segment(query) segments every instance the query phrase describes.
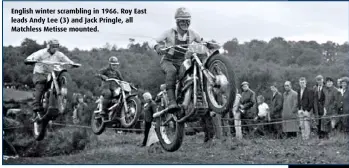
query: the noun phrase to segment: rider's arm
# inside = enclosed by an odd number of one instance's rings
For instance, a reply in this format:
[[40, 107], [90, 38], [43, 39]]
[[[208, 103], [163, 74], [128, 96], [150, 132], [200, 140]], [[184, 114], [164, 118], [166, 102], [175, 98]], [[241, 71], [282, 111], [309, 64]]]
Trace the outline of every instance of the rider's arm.
[[45, 50], [41, 50], [37, 51], [28, 56], [25, 60], [26, 61], [36, 61], [40, 60], [44, 53], [42, 52]]
[[98, 71], [100, 72], [98, 74], [101, 78], [103, 80], [107, 79], [109, 77], [106, 76], [107, 68], [104, 68]]
[[199, 43], [203, 42], [203, 38], [196, 32], [192, 30], [191, 31], [191, 35], [195, 38], [193, 40], [198, 43]]
[[121, 74], [119, 70], [117, 70], [117, 74], [118, 74], [120, 80], [124, 81], [123, 76]]
[[74, 64], [74, 62], [67, 57], [64, 53], [57, 51], [59, 53], [57, 53], [60, 59], [60, 61], [72, 64]]
[[165, 32], [161, 34], [158, 38], [155, 39], [157, 44], [154, 45], [154, 49], [157, 50], [158, 47], [161, 46], [165, 46], [166, 44], [167, 39], [169, 35], [170, 33], [171, 35], [171, 31], [165, 31]]

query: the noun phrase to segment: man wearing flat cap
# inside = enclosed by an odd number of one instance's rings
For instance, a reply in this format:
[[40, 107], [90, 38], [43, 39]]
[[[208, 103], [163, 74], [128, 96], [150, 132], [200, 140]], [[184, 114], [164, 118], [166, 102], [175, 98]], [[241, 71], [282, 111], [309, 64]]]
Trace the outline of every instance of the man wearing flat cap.
[[[247, 119], [252, 119], [256, 116], [258, 111], [257, 110], [256, 99], [255, 92], [252, 91], [249, 87], [249, 83], [245, 81], [241, 83], [242, 91], [241, 97], [240, 101], [240, 105], [241, 117], [242, 120]], [[248, 126], [244, 127], [243, 128], [244, 133], [250, 132], [252, 129], [252, 127]], [[246, 120], [242, 122], [242, 125], [249, 124], [253, 123], [250, 120], [246, 121]]]
[[[324, 88], [324, 79], [322, 75], [318, 75], [316, 78], [316, 80], [317, 84], [313, 87], [314, 99], [314, 114], [316, 118], [322, 117], [324, 115], [324, 111], [325, 95], [323, 90]], [[322, 131], [321, 130], [321, 120], [317, 119], [316, 122], [317, 120], [318, 133], [319, 139], [323, 139], [325, 135], [326, 134]]]

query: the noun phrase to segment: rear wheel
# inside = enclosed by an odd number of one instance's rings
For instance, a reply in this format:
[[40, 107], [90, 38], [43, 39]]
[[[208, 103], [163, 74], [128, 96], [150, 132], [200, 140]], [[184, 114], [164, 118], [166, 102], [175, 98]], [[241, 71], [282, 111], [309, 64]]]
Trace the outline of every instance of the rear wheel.
[[[34, 123], [33, 124], [33, 133], [35, 140], [39, 141], [43, 140], [46, 134], [47, 126], [49, 121], [46, 116], [45, 119], [39, 120], [48, 112], [49, 108], [48, 109], [50, 102], [49, 103], [50, 99], [52, 102], [52, 98], [50, 96], [54, 92], [50, 91], [52, 92], [45, 92], [42, 97], [41, 100], [41, 101], [43, 105], [43, 110], [44, 112], [36, 112], [34, 117], [35, 119]], [[44, 113], [45, 111], [46, 113]]]
[[59, 87], [60, 89], [61, 95], [58, 96], [58, 108], [60, 113], [62, 113], [68, 108], [66, 107], [70, 107], [73, 101], [72, 85], [72, 81], [71, 76], [65, 71], [61, 73], [58, 78]]
[[[179, 149], [183, 141], [184, 135], [184, 122], [182, 123], [177, 123], [174, 119], [178, 118], [173, 114], [168, 113], [156, 118], [156, 124], [155, 129], [156, 133], [161, 145], [165, 150], [169, 152], [173, 152]], [[163, 110], [160, 107], [158, 111]]]
[[227, 57], [223, 55], [216, 55], [211, 58], [207, 64], [208, 70], [215, 76], [216, 80], [214, 85], [211, 85], [205, 77], [204, 85], [207, 98], [210, 109], [217, 113], [222, 114], [228, 111], [232, 107], [235, 97], [237, 90], [235, 80], [235, 74], [233, 70], [233, 66], [231, 60]]

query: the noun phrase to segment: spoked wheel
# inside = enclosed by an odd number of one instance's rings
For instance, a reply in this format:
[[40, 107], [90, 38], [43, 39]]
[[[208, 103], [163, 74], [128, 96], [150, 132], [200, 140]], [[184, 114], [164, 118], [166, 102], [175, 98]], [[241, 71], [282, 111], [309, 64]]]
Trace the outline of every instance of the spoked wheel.
[[63, 72], [59, 75], [58, 82], [59, 80], [59, 85], [61, 94], [58, 97], [58, 108], [60, 113], [63, 113], [70, 103], [72, 99], [72, 95], [71, 86], [72, 82], [71, 77], [67, 72]]
[[165, 150], [169, 152], [173, 152], [179, 149], [183, 141], [184, 135], [184, 122], [182, 123], [177, 123], [175, 120], [177, 119], [176, 115], [168, 113], [156, 118], [156, 125], [155, 129], [156, 133], [161, 145]]
[[92, 131], [97, 135], [98, 135], [102, 134], [105, 129], [106, 126], [105, 125], [101, 116], [97, 117], [97, 115], [98, 114], [94, 113], [92, 115], [91, 123]]
[[[46, 133], [46, 129], [49, 121], [48, 119], [44, 119], [40, 121], [34, 121], [33, 126], [34, 126], [33, 128], [33, 132], [34, 138], [38, 141], [40, 141], [44, 139]], [[41, 114], [36, 114], [39, 115]], [[39, 117], [38, 115], [37, 117]], [[42, 117], [41, 115], [40, 117]]]
[[138, 120], [141, 114], [141, 102], [138, 97], [135, 96], [130, 98], [127, 101], [128, 110], [126, 111], [124, 107], [122, 107], [121, 112], [121, 125], [126, 128], [129, 128], [134, 126]]
[[229, 58], [225, 56], [221, 55], [215, 55], [208, 63], [208, 69], [215, 77], [214, 84], [210, 84], [208, 80], [205, 79], [204, 84], [208, 102], [210, 109], [217, 113], [221, 114], [225, 112], [231, 108], [235, 99], [236, 91], [237, 91], [235, 81], [235, 76], [232, 64]]
[[[103, 121], [103, 116], [101, 116], [98, 112], [97, 114], [94, 110], [92, 113], [91, 121], [91, 125], [92, 131], [95, 133], [93, 134], [99, 135], [104, 132], [106, 126], [104, 122]], [[96, 111], [101, 111], [101, 103], [99, 102], [98, 101]]]

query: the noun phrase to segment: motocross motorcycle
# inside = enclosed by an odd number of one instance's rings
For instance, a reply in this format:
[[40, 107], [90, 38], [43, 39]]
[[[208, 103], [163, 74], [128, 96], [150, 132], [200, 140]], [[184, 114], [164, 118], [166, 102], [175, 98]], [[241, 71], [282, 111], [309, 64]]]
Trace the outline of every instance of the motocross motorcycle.
[[141, 102], [138, 97], [138, 93], [133, 93], [132, 90], [138, 90], [134, 86], [127, 82], [112, 78], [108, 78], [105, 82], [110, 82], [109, 84], [116, 86], [114, 90], [113, 97], [111, 102], [112, 102], [108, 109], [107, 113], [108, 119], [100, 114], [102, 111], [102, 106], [103, 96], [100, 96], [96, 103], [97, 106], [95, 111], [93, 112], [91, 121], [91, 125], [93, 132], [97, 135], [103, 133], [107, 125], [120, 125], [124, 128], [130, 128], [134, 126], [137, 122], [141, 114]]
[[168, 110], [165, 106], [153, 115], [156, 122], [155, 130], [161, 146], [168, 152], [173, 152], [179, 149], [182, 143], [184, 136], [184, 131], [185, 123], [195, 122], [208, 113], [214, 112], [219, 114], [223, 114], [227, 112], [231, 109], [234, 101], [236, 92], [235, 75], [233, 71], [233, 65], [230, 59], [226, 56], [222, 55], [224, 51], [217, 43], [211, 42], [204, 42], [200, 43], [195, 43], [187, 45], [178, 45], [164, 48], [164, 50], [169, 53], [185, 51], [185, 56], [186, 58], [181, 67], [176, 84], [175, 97], [180, 108]]
[[42, 95], [41, 101], [43, 108], [43, 112], [37, 112], [35, 118], [33, 119], [34, 127], [33, 131], [34, 133], [34, 138], [38, 141], [44, 139], [49, 122], [55, 120], [58, 116], [63, 114], [72, 98], [72, 94], [71, 88], [72, 80], [70, 76], [67, 71], [68, 68], [76, 68], [82, 66], [79, 64], [75, 64], [58, 62], [46, 61], [25, 61], [25, 64], [29, 65], [39, 63], [50, 69], [50, 72], [47, 77], [47, 81], [46, 86], [50, 88]]
[[[160, 87], [160, 91], [157, 95], [155, 99], [155, 101], [157, 104], [157, 109], [155, 110], [159, 111], [163, 110], [167, 108], [169, 104], [169, 100], [167, 96], [166, 85], [164, 84], [163, 83]], [[185, 134], [188, 135], [192, 135], [200, 131], [193, 129], [188, 129]], [[168, 128], [166, 129], [172, 129], [173, 132], [175, 128], [175, 123], [173, 122], [169, 122], [168, 124]], [[186, 123], [185, 126], [186, 129], [189, 126], [194, 125], [196, 128], [197, 124], [193, 123]], [[164, 118], [166, 118], [165, 120], [170, 118], [172, 114], [168, 113], [166, 115], [162, 116], [164, 120]]]

